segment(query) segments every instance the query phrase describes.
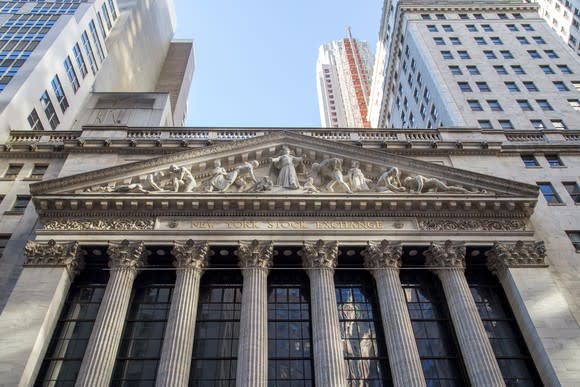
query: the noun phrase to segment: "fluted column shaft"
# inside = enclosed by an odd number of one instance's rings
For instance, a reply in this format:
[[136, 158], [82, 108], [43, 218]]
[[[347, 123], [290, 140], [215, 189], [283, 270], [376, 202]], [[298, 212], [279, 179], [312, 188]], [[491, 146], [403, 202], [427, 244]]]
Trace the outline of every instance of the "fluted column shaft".
[[241, 242], [238, 251], [239, 264], [242, 270], [243, 279], [242, 298], [242, 311], [241, 315], [236, 380], [236, 387], [267, 387], [268, 355], [268, 344], [267, 285], [267, 279], [269, 268], [272, 263], [273, 246], [271, 242], [262, 242], [254, 241], [249, 243]]
[[110, 382], [128, 310], [133, 284], [137, 274], [137, 268], [143, 265], [143, 255], [144, 247], [143, 242], [134, 242], [124, 241], [120, 243], [110, 243], [108, 251], [110, 258], [110, 275], [80, 369], [75, 386], [79, 387], [96, 386], [108, 387]]
[[391, 371], [394, 387], [424, 387], [426, 384], [410, 318], [399, 275], [399, 268], [401, 264], [402, 249], [400, 245], [393, 245], [384, 240], [380, 242], [370, 242], [364, 252], [365, 258], [365, 265], [371, 272], [376, 282], [383, 326]]
[[479, 314], [464, 273], [465, 265], [465, 247], [453, 245], [449, 241], [442, 245], [432, 244], [429, 250], [425, 253], [427, 257], [427, 263], [438, 276], [442, 284], [460, 348], [470, 381], [473, 386], [483, 386], [496, 387], [505, 385], [500, 369]]
[[346, 386], [347, 370], [340, 333], [340, 328], [334, 282], [334, 269], [338, 252], [337, 242], [324, 243], [322, 240], [314, 243], [305, 243], [303, 255], [304, 265], [310, 280], [314, 366], [315, 370], [315, 381], [317, 386], [330, 386], [337, 387]]
[[172, 253], [175, 257], [176, 275], [176, 280], [163, 343], [159, 368], [156, 383], [157, 387], [166, 386], [171, 387], [188, 386], [194, 340], [200, 281], [204, 268], [207, 264], [207, 258], [208, 246], [206, 242], [195, 242], [189, 239], [186, 243], [174, 242]]

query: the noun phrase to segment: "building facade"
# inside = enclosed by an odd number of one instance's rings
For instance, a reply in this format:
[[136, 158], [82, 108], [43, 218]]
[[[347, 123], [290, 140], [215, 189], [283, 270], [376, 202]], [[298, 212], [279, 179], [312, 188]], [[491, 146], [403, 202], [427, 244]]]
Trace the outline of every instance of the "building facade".
[[322, 127], [348, 127], [357, 128], [370, 127], [367, 119], [368, 103], [372, 71], [373, 57], [368, 43], [352, 38], [351, 29], [347, 29], [347, 37], [341, 40], [334, 41], [320, 46], [316, 68], [318, 100]]
[[386, 3], [378, 45], [369, 112], [369, 117], [372, 127], [420, 128], [455, 127], [478, 127], [484, 129], [574, 129], [580, 116], [578, 74], [580, 70], [580, 63], [576, 55], [569, 50], [538, 15], [534, 6], [527, 4], [494, 2], [465, 7], [460, 1], [434, 7], [411, 1], [399, 3]]
[[556, 1], [549, 1], [541, 0], [537, 2], [539, 6], [538, 13], [573, 51], [578, 54], [580, 53], [580, 3], [576, 0], [566, 0], [562, 2]]

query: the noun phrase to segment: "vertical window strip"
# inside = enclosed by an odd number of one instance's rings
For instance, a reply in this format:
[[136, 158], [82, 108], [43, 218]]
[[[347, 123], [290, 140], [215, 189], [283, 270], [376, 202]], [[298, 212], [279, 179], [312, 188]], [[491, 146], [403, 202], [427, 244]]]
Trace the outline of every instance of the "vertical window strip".
[[58, 75], [55, 75], [55, 76], [51, 82], [54, 92], [56, 96], [62, 112], [64, 113], [67, 109], [69, 106], [68, 102], [61, 85]]
[[97, 66], [92, 47], [89, 41], [86, 31], [84, 31], [81, 35], [81, 40], [83, 47], [84, 50], [89, 60], [89, 64], [93, 75], [95, 75], [98, 68]]
[[93, 40], [94, 43], [97, 49], [97, 52], [100, 62], [103, 62], [105, 56], [104, 55], [103, 49], [95, 26], [94, 21], [90, 20], [89, 26]]

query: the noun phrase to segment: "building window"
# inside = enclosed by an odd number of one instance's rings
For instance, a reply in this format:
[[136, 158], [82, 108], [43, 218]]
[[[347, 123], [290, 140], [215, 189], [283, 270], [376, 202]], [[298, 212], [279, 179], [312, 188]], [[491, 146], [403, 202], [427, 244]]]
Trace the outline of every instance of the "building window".
[[487, 59], [497, 59], [497, 57], [493, 51], [487, 50], [483, 52], [485, 53], [484, 54], [486, 58]]
[[487, 83], [488, 82], [484, 82], [480, 81], [481, 82], [476, 82], [476, 84], [480, 92], [491, 92], [491, 90]]
[[493, 28], [488, 24], [482, 24], [481, 26], [484, 32], [493, 32]]
[[504, 59], [512, 59], [514, 58], [512, 53], [508, 50], [501, 50], [500, 52]]
[[503, 109], [500, 104], [497, 100], [487, 100], [487, 103], [492, 111], [503, 111]]
[[467, 30], [470, 32], [476, 32], [478, 31], [476, 26], [472, 24], [467, 24], [469, 25], [466, 25]]
[[427, 28], [429, 32], [438, 32], [438, 30], [436, 26], [434, 25], [427, 25]]
[[564, 130], [567, 129], [567, 125], [564, 122], [564, 121], [557, 119], [553, 119], [552, 121], [551, 119], [552, 126], [556, 129], [560, 130]]
[[576, 99], [568, 99], [568, 102], [572, 108], [576, 111], [580, 111], [580, 100]]
[[82, 78], [85, 78], [88, 73], [88, 72], [85, 61], [79, 46], [77, 42], [73, 47], [73, 52], [77, 65], [80, 70]]
[[451, 25], [442, 25], [443, 30], [446, 32], [452, 32], [454, 31]]
[[535, 50], [529, 50], [527, 51], [530, 57], [530, 58], [535, 59], [540, 59], [541, 57], [541, 55]]
[[537, 44], [546, 44], [545, 40], [542, 37], [538, 36], [533, 36], [532, 38], [535, 42]]
[[481, 45], [487, 45], [487, 44], [484, 37], [474, 37], [474, 41], [475, 39], [476, 44]]
[[453, 75], [461, 75], [463, 74], [459, 66], [449, 66], [449, 69]]
[[[7, 234], [9, 235], [3, 234], [5, 235], [0, 235], [0, 258], [2, 258], [4, 252], [11, 235]], [[1, 200], [1, 196], [0, 198]]]
[[530, 81], [524, 81], [523, 84], [526, 89], [531, 92], [537, 92], [539, 91], [534, 82]]
[[460, 45], [462, 44], [459, 38], [457, 37], [451, 37], [449, 38], [452, 45]]
[[517, 100], [517, 102], [522, 111], [532, 111], [534, 110], [532, 106], [529, 102], [528, 100]]
[[3, 178], [9, 180], [15, 180], [17, 177], [23, 166], [23, 164], [9, 164], [8, 168], [4, 174]]
[[449, 51], [441, 51], [441, 56], [442, 54], [443, 59], [448, 60], [452, 60], [453, 58], [453, 56], [451, 52]]
[[101, 12], [97, 12], [97, 19], [100, 31], [104, 40], [107, 36], [107, 32], [104, 26], [101, 14]]
[[434, 37], [433, 40], [436, 45], [445, 45], [444, 39], [441, 37]]
[[89, 23], [89, 27], [93, 41], [96, 47], [98, 56], [101, 62], [104, 60], [104, 54], [100, 40], [95, 26], [94, 21], [91, 20]]
[[566, 231], [567, 234], [574, 248], [575, 248], [576, 252], [580, 252], [580, 231]]
[[546, 74], [553, 74], [555, 73], [553, 69], [548, 65], [539, 65], [540, 69]]
[[162, 346], [165, 328], [167, 321], [175, 279], [175, 271], [169, 270], [152, 270], [140, 273], [135, 282], [130, 308], [125, 325], [112, 377], [111, 385], [121, 386], [154, 384]]
[[24, 213], [24, 212], [30, 201], [31, 197], [26, 195], [17, 195], [16, 199], [13, 204], [11, 211], [17, 213]]
[[33, 168], [30, 175], [30, 179], [39, 180], [41, 180], [44, 176], [48, 168], [48, 164], [34, 164]]
[[471, 58], [468, 52], [461, 50], [463, 51], [458, 51], [459, 58], [463, 60], [466, 60], [471, 59]]
[[572, 84], [576, 91], [580, 92], [580, 81], [572, 81]]
[[491, 121], [487, 120], [478, 120], [478, 124], [481, 129], [493, 129], [493, 127], [491, 123]]
[[41, 121], [36, 109], [33, 109], [31, 113], [29, 115], [27, 119], [31, 129], [37, 131], [44, 130], [44, 128]]
[[518, 29], [516, 25], [512, 24], [507, 24], [506, 26], [510, 32], [518, 32]]
[[536, 100], [536, 102], [540, 107], [542, 110], [547, 111], [552, 111], [554, 110], [550, 103], [546, 100]]
[[553, 50], [544, 50], [544, 51], [548, 58], [556, 59], [559, 58], [559, 57], [555, 51]]
[[111, 30], [112, 26], [112, 25], [109, 12], [105, 3], [104, 2], [102, 6], [102, 10], [105, 20], [105, 21], [109, 30]]
[[508, 16], [504, 13], [499, 13], [498, 16], [499, 19], [508, 19]]
[[68, 55], [64, 62], [64, 65], [67, 76], [71, 84], [72, 90], [76, 93], [80, 86], [78, 78], [74, 69], [71, 61]]
[[67, 99], [62, 88], [62, 86], [58, 77], [58, 75], [55, 75], [51, 82], [52, 87], [62, 112], [64, 113], [67, 109], [69, 106]]
[[576, 182], [564, 182], [562, 183], [568, 193], [575, 204], [580, 204], [580, 185]]
[[535, 29], [529, 24], [523, 24], [521, 25], [524, 30], [530, 32], [530, 31], [534, 31]]
[[559, 196], [553, 187], [551, 183], [543, 182], [536, 183], [545, 199], [548, 204], [557, 204], [562, 203], [562, 202]]
[[540, 167], [539, 163], [535, 157], [534, 155], [528, 154], [523, 154], [522, 153], [521, 158], [526, 168], [531, 168]]
[[391, 385], [390, 371], [384, 339], [381, 320], [373, 280], [369, 273], [358, 271], [351, 272], [341, 271], [335, 275], [335, 286], [341, 335], [344, 345], [344, 355], [347, 363], [348, 375], [347, 379], [349, 385]]
[[225, 387], [235, 387], [239, 331], [240, 327], [242, 278], [239, 270], [226, 270], [212, 271], [208, 270], [201, 279], [195, 334], [189, 385], [194, 386], [218, 385]]
[[566, 65], [559, 64], [558, 66], [557, 64], [558, 69], [564, 74], [573, 74], [573, 73], [570, 68]]
[[104, 268], [83, 271], [74, 282], [70, 289], [40, 370], [35, 385], [74, 385], [90, 336], [105, 289], [108, 273]]
[[563, 167], [564, 165], [560, 158], [557, 154], [546, 154], [545, 157], [550, 167]]
[[292, 380], [302, 385], [311, 385], [313, 381], [313, 371], [310, 315], [310, 302], [308, 280], [304, 271], [285, 271], [273, 272], [268, 277], [268, 385], [277, 385], [285, 381]]
[[530, 120], [530, 122], [534, 129], [544, 129], [546, 128], [545, 125], [542, 120], [536, 119], [532, 119], [534, 120]]
[[424, 20], [431, 20], [431, 15], [429, 14], [421, 14], [421, 18]]
[[436, 386], [445, 385], [454, 386], [467, 385], [463, 370], [463, 364], [454, 334], [443, 292], [437, 278], [432, 274], [423, 270], [407, 270], [401, 272], [401, 280], [413, 329], [414, 334], [426, 381], [428, 386]]
[[480, 71], [478, 69], [476, 65], [467, 65], [466, 67], [470, 75], [480, 75]]
[[525, 70], [523, 69], [521, 65], [511, 65], [512, 70], [515, 74], [519, 75], [523, 75], [526, 74]]
[[514, 82], [504, 82], [508, 91], [513, 92], [519, 92], [520, 90], [516, 83]]
[[98, 68], [97, 69], [96, 59], [95, 59], [91, 44], [90, 43], [86, 31], [84, 31], [81, 35], [81, 39], [82, 43], [85, 53], [89, 59], [89, 64], [91, 68], [93, 75], [95, 75]]
[[569, 89], [563, 81], [553, 81], [554, 86], [555, 86], [558, 91], [569, 91]]
[[521, 385], [532, 386], [538, 386], [542, 384], [536, 370], [532, 359], [500, 283], [489, 271], [482, 268], [469, 267], [466, 271], [466, 276], [469, 287], [490, 342], [506, 385], [511, 386]]
[[504, 66], [502, 65], [497, 65], [493, 66], [497, 74], [502, 75], [507, 75], [508, 73]]
[[483, 110], [482, 106], [478, 100], [468, 100], [468, 103], [472, 111], [483, 111]]
[[445, 20], [446, 18], [447, 17], [443, 14], [437, 14], [435, 15], [436, 19], [441, 20]]
[[517, 36], [516, 38], [520, 44], [524, 45], [528, 45], [530, 44], [527, 38], [523, 36]]
[[114, 0], [108, 0], [109, 6], [111, 9], [111, 13], [113, 20], [116, 20], [117, 18], [117, 12], [115, 7]]
[[480, 20], [484, 19], [483, 15], [481, 14], [475, 14], [473, 15], [475, 19]]
[[472, 91], [471, 87], [468, 82], [458, 82], [458, 85], [461, 91], [464, 92], [470, 92]]
[[503, 42], [500, 37], [491, 37], [490, 39], [492, 43], [492, 44], [497, 45], [503, 45]]
[[514, 127], [511, 121], [509, 120], [499, 120], [500, 127], [503, 129], [514, 129]]
[[469, 15], [465, 14], [460, 14], [458, 15], [460, 19], [464, 20], [468, 20], [469, 19]]
[[40, 101], [50, 125], [53, 130], [58, 126], [60, 122], [57, 115], [53, 105], [46, 90], [40, 97]]

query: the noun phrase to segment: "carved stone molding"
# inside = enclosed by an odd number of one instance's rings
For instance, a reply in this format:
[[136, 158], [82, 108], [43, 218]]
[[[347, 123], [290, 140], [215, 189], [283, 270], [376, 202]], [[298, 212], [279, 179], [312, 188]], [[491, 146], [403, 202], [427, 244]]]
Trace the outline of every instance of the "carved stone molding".
[[493, 220], [495, 219], [422, 219], [418, 222], [420, 230], [433, 231], [524, 231], [526, 224], [524, 220], [502, 219]]
[[368, 241], [367, 249], [364, 249], [362, 253], [365, 258], [364, 263], [365, 267], [370, 269], [391, 268], [395, 268], [397, 269], [401, 267], [402, 246], [399, 243], [395, 244], [386, 240], [380, 241]]
[[141, 267], [145, 264], [145, 258], [146, 252], [143, 241], [134, 241], [124, 240], [120, 242], [110, 241], [107, 252], [109, 256], [109, 267], [113, 269], [130, 269], [135, 270]]
[[239, 259], [239, 266], [242, 268], [262, 268], [267, 269], [272, 266], [273, 249], [273, 245], [272, 241], [261, 242], [257, 240], [254, 240], [249, 242], [245, 241], [240, 241], [239, 246], [236, 252]]
[[315, 242], [304, 242], [302, 251], [303, 255], [303, 266], [308, 269], [315, 268], [327, 268], [334, 269], [337, 263], [338, 249], [338, 241], [324, 242], [322, 239]]
[[77, 275], [82, 268], [83, 264], [82, 254], [77, 241], [69, 242], [57, 242], [53, 240], [46, 242], [27, 241], [24, 248], [27, 258], [26, 266], [65, 266], [71, 276]]
[[500, 272], [510, 267], [524, 267], [537, 266], [546, 267], [545, 259], [546, 253], [545, 245], [543, 241], [537, 242], [528, 242], [518, 241], [515, 243], [507, 243], [495, 242], [491, 250], [487, 252], [488, 261], [487, 265], [490, 271], [496, 275]]
[[53, 231], [85, 231], [96, 230], [100, 231], [113, 230], [127, 231], [132, 230], [146, 231], [147, 230], [153, 230], [155, 223], [154, 219], [132, 219], [114, 218], [112, 219], [53, 219], [44, 221], [43, 230]]
[[466, 249], [463, 243], [457, 244], [449, 240], [448, 240], [443, 243], [439, 243], [431, 242], [429, 249], [422, 254], [427, 258], [426, 265], [433, 268], [448, 268], [465, 269], [465, 257]]
[[203, 269], [207, 266], [208, 262], [207, 258], [209, 250], [209, 244], [205, 241], [199, 241], [197, 242], [190, 239], [184, 242], [180, 241], [174, 241], [174, 246], [171, 252], [175, 258], [174, 265], [177, 268], [184, 268]]

